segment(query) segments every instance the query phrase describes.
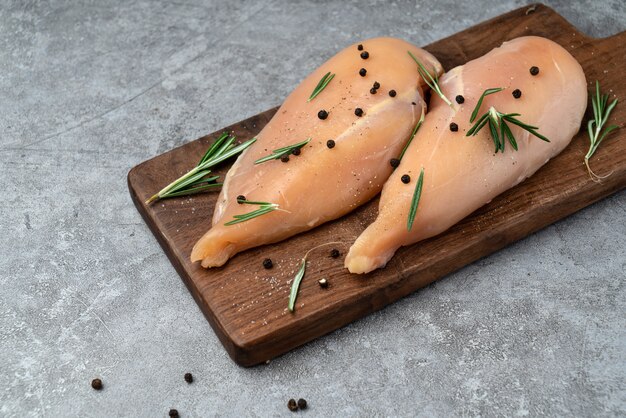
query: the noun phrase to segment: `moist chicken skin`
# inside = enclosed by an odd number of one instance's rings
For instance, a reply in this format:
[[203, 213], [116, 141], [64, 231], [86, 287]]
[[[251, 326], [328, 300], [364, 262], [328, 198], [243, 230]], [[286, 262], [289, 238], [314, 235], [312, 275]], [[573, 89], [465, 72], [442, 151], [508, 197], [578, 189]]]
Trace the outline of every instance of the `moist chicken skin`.
[[[440, 85], [444, 94], [452, 100], [459, 94], [465, 99], [463, 104], [448, 106], [435, 94], [431, 100], [430, 108], [424, 123], [408, 148], [399, 166], [388, 179], [382, 191], [377, 219], [363, 232], [349, 250], [344, 263], [351, 273], [366, 273], [385, 266], [399, 248], [436, 235], [446, 230], [501, 193], [523, 181], [566, 147], [579, 129], [587, 102], [586, 79], [580, 64], [564, 49], [556, 43], [541, 37], [521, 37], [505, 43], [482, 57], [455, 68], [440, 77]], [[504, 87], [504, 91], [486, 96], [478, 115], [484, 114], [491, 106], [503, 113], [521, 113], [518, 119], [525, 123], [539, 127], [538, 132], [551, 141], [545, 142], [516, 126], [509, 124], [520, 148], [515, 152], [507, 141], [504, 153], [494, 153], [494, 145], [487, 125], [474, 137], [465, 136], [472, 125], [468, 120], [485, 88]], [[410, 231], [407, 227], [408, 213], [418, 177], [424, 168], [423, 187], [414, 223]], [[404, 184], [400, 179], [406, 173], [412, 178], [409, 184]], [[529, 69], [535, 65], [540, 72], [533, 76]], [[458, 132], [451, 132], [450, 123], [458, 124]], [[522, 92], [517, 100], [512, 93], [516, 88]]]
[[[257, 141], [241, 154], [227, 174], [214, 212], [212, 228], [195, 244], [191, 254], [191, 261], [201, 261], [203, 267], [221, 266], [235, 254], [249, 248], [279, 241], [346, 214], [378, 194], [392, 170], [388, 160], [398, 156], [426, 107], [422, 93], [427, 86], [418, 74], [416, 65], [406, 51], [410, 51], [434, 74], [442, 74], [442, 66], [431, 54], [404, 41], [392, 38], [376, 38], [362, 42], [362, 51], [355, 44], [338, 53], [308, 76], [287, 98], [276, 114], [257, 136]], [[240, 194], [248, 200], [279, 204], [280, 209], [234, 225], [224, 226], [236, 215], [251, 212], [259, 206], [236, 203]], [[270, 154], [273, 150], [303, 141], [312, 138], [298, 156], [291, 155], [289, 161], [273, 160], [255, 165], [255, 161]], [[309, 97], [319, 81], [329, 71], [336, 76], [317, 97], [308, 102]], [[323, 121], [317, 116], [321, 109], [329, 113]], [[376, 81], [381, 86], [374, 92], [369, 92]], [[327, 147], [327, 141], [332, 139], [336, 145], [332, 148]], [[360, 117], [355, 114], [358, 107], [364, 112]], [[359, 74], [361, 67], [366, 69], [365, 77]]]

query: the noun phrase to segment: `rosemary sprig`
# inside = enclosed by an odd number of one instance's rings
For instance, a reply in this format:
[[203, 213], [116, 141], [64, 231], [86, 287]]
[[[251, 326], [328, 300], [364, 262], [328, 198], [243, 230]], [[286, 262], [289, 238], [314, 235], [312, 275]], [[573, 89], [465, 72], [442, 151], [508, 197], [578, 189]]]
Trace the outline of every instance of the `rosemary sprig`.
[[335, 244], [340, 244], [343, 242], [326, 242], [328, 243], [321, 244], [307, 251], [305, 255], [301, 260], [300, 266], [293, 280], [289, 298], [288, 306], [289, 312], [294, 312], [296, 299], [297, 299], [300, 284], [305, 275], [306, 269], [307, 258], [310, 253], [314, 250], [324, 246]]
[[409, 232], [412, 228], [416, 214], [420, 199], [423, 185], [424, 168], [422, 168], [416, 185], [412, 199], [408, 217], [407, 226]]
[[254, 218], [271, 212], [278, 209], [280, 205], [273, 203], [256, 201], [252, 201], [237, 199], [237, 203], [244, 204], [259, 205], [259, 208], [251, 212], [243, 214], [233, 216], [234, 219], [224, 224], [226, 226], [232, 225], [247, 221]]
[[407, 51], [408, 53], [418, 66], [418, 71], [420, 75], [424, 81], [432, 90], [436, 92], [443, 101], [450, 106], [452, 106], [451, 101], [445, 96], [441, 90], [439, 85], [438, 76], [435, 70], [435, 77], [431, 76], [430, 74], [421, 62], [409, 51]]
[[[488, 125], [495, 148], [495, 153], [504, 151], [507, 139], [514, 150], [518, 151], [518, 146], [515, 138], [507, 122], [516, 125], [530, 133], [543, 141], [550, 142], [549, 139], [537, 132], [538, 127], [533, 126], [520, 121], [517, 117], [522, 116], [518, 113], [511, 113], [505, 114], [497, 111], [492, 105], [487, 112], [482, 115], [470, 129], [465, 136], [475, 136], [486, 125]], [[479, 110], [486, 95], [492, 94], [504, 90], [501, 88], [486, 89], [481, 96], [470, 118], [470, 123], [476, 119]]]
[[271, 160], [280, 159], [284, 155], [289, 155], [295, 149], [299, 149], [308, 144], [311, 139], [312, 138], [308, 138], [301, 142], [291, 145], [277, 149], [273, 150], [271, 155], [266, 156], [261, 158], [255, 161], [254, 164], [259, 164]]
[[408, 141], [405, 145], [398, 158], [401, 161], [405, 153], [416, 134], [421, 126], [423, 122], [425, 117], [425, 113], [423, 109], [422, 108], [422, 113], [420, 118], [418, 122], [414, 128], [410, 137]]
[[213, 183], [220, 176], [208, 176], [211, 172], [210, 168], [243, 151], [255, 142], [257, 138], [253, 138], [237, 146], [234, 145], [235, 137], [224, 132], [211, 146], [203, 156], [197, 166], [185, 174], [162, 189], [157, 193], [144, 202], [150, 204], [155, 201], [160, 199], [198, 193], [212, 188], [221, 186], [223, 183]]
[[588, 122], [587, 128], [590, 141], [590, 147], [584, 159], [586, 167], [592, 179], [597, 182], [604, 178], [610, 176], [612, 172], [604, 176], [598, 176], [592, 171], [589, 165], [589, 160], [593, 155], [603, 140], [609, 133], [618, 128], [616, 125], [609, 125], [603, 132], [603, 128], [613, 110], [617, 104], [617, 99], [607, 106], [609, 94], [601, 95], [599, 83], [596, 79], [596, 94], [591, 99], [592, 103], [594, 118]]
[[319, 93], [321, 93], [334, 77], [335, 76], [334, 72], [332, 75], [329, 71], [321, 78], [317, 85], [314, 89], [307, 102], [309, 102], [315, 98]]

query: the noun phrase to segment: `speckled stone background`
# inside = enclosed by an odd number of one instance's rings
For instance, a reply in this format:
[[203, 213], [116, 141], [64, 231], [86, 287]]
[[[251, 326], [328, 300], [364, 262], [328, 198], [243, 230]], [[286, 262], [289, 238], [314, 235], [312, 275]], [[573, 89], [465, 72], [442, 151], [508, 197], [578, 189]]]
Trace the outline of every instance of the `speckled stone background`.
[[[126, 188], [126, 174], [132, 166], [171, 148], [276, 105], [305, 75], [339, 49], [359, 39], [381, 35], [400, 36], [421, 46], [525, 4], [521, 1], [444, 1], [440, 2], [326, 1], [123, 1], [41, 2], [4, 0], [0, 6], [0, 276], [0, 416], [165, 416], [172, 406], [184, 416], [291, 416], [285, 405], [290, 396], [309, 400], [308, 416], [624, 416], [626, 412], [626, 289], [626, 191], [616, 194], [381, 311], [260, 367], [243, 370], [231, 361], [133, 205]], [[622, 1], [562, 1], [548, 3], [583, 31], [594, 36], [607, 36], [626, 29], [626, 4]], [[96, 393], [89, 385], [93, 377], [102, 377], [105, 390]], [[196, 382], [187, 386], [182, 374], [192, 371]]]

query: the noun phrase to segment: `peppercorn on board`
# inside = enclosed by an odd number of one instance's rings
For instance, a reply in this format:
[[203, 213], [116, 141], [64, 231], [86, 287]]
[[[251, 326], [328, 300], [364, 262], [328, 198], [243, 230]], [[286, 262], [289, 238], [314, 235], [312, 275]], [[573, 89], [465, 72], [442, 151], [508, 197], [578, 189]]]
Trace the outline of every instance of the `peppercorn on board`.
[[[346, 216], [279, 243], [248, 250], [236, 256], [223, 267], [207, 270], [189, 260], [191, 249], [210, 224], [218, 193], [214, 192], [160, 201], [148, 206], [144, 201], [162, 187], [194, 166], [209, 146], [224, 130], [206, 136], [156, 157], [133, 168], [128, 174], [128, 184], [134, 203], [188, 287], [231, 357], [244, 367], [261, 363], [362, 317], [462, 267], [626, 187], [626, 133], [623, 122], [626, 118], [626, 85], [622, 76], [626, 60], [626, 31], [606, 39], [589, 39], [547, 6], [537, 5], [516, 10], [424, 47], [434, 54], [447, 70], [483, 55], [506, 40], [527, 35], [543, 36], [560, 44], [578, 60], [584, 69], [591, 93], [595, 79], [620, 102], [611, 115], [611, 122], [621, 126], [604, 141], [592, 159], [592, 168], [600, 174], [614, 172], [600, 183], [592, 181], [582, 162], [590, 144], [585, 129], [581, 129], [566, 149], [527, 180], [502, 194], [444, 233], [412, 246], [400, 249], [386, 267], [364, 276], [349, 274], [343, 266], [343, 258], [356, 237], [376, 218], [378, 199], [374, 200]], [[271, 109], [227, 128], [242, 142], [254, 136], [271, 118], [277, 109]], [[310, 249], [333, 240], [343, 243], [317, 249], [310, 253], [305, 277], [302, 282], [294, 314], [286, 310], [290, 288], [304, 255]], [[262, 262], [267, 258], [273, 259], [272, 269], [265, 269]], [[224, 176], [229, 167], [225, 164], [214, 172]], [[330, 257], [333, 247], [342, 253], [338, 258]], [[582, 123], [584, 128], [591, 114], [590, 106]], [[317, 281], [327, 278], [327, 287], [322, 287]]]

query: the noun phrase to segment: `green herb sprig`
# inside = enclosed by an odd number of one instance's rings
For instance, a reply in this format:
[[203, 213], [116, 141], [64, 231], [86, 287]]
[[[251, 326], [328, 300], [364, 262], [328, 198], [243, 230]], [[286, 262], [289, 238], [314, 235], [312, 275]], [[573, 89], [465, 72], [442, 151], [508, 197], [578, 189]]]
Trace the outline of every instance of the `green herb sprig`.
[[303, 147], [310, 142], [311, 138], [307, 138], [307, 139], [301, 142], [291, 145], [277, 149], [273, 150], [271, 154], [256, 160], [253, 164], [259, 164], [271, 160], [280, 159], [283, 155], [287, 155], [291, 154], [294, 149], [299, 149]]
[[232, 225], [247, 221], [251, 219], [255, 218], [279, 209], [279, 205], [274, 203], [266, 202], [254, 201], [250, 201], [243, 199], [237, 199], [237, 203], [243, 204], [258, 205], [259, 208], [251, 212], [243, 214], [235, 215], [233, 217], [234, 219], [224, 224], [226, 226]]
[[588, 122], [587, 128], [590, 141], [590, 147], [584, 159], [584, 162], [592, 180], [598, 182], [602, 179], [610, 176], [612, 172], [604, 176], [598, 176], [592, 171], [589, 165], [589, 161], [607, 135], [619, 127], [616, 125], [611, 125], [602, 130], [607, 121], [611, 113], [619, 101], [616, 99], [607, 106], [609, 94], [602, 95], [600, 91], [600, 86], [598, 81], [596, 81], [596, 93], [591, 98], [592, 103], [594, 118]]
[[301, 260], [300, 265], [296, 274], [293, 280], [289, 297], [288, 308], [290, 312], [294, 312], [295, 308], [295, 303], [298, 295], [299, 289], [301, 282], [305, 275], [306, 271], [306, 267], [308, 255], [313, 251], [321, 247], [334, 244], [342, 244], [342, 242], [329, 242], [317, 246], [307, 251], [305, 255]]
[[304, 277], [306, 270], [306, 265], [307, 261], [305, 256], [301, 261], [300, 266], [297, 273], [293, 280], [288, 304], [288, 308], [290, 312], [294, 312], [295, 306], [295, 301], [296, 301], [301, 281]]
[[[488, 111], [481, 116], [467, 133], [466, 136], [475, 136], [484, 126], [488, 125], [495, 148], [495, 153], [499, 152], [504, 152], [505, 146], [505, 142], [508, 141], [514, 150], [518, 150], [517, 142], [507, 122], [518, 126], [540, 139], [549, 143], [549, 139], [537, 132], [539, 128], [525, 123], [516, 118], [522, 115], [518, 113], [509, 113], [505, 114], [498, 111], [491, 105]], [[476, 119], [479, 110], [485, 96], [502, 91], [502, 88], [493, 88], [485, 90], [481, 96], [470, 118], [470, 124]]]
[[411, 231], [414, 221], [419, 203], [423, 186], [424, 168], [422, 168], [416, 185], [412, 199], [407, 222], [407, 227], [408, 231]]
[[452, 106], [451, 102], [443, 93], [439, 85], [438, 76], [435, 70], [434, 78], [419, 60], [409, 51], [407, 51], [408, 53], [418, 66], [418, 71], [420, 75], [424, 81], [447, 105]]
[[330, 74], [332, 73], [328, 72], [321, 78], [317, 85], [314, 89], [307, 102], [309, 102], [319, 95], [331, 81], [335, 76], [335, 74]]
[[149, 198], [145, 203], [148, 205], [157, 200], [167, 198], [198, 193], [213, 188], [221, 186], [223, 183], [213, 183], [220, 176], [208, 176], [211, 172], [210, 168], [240, 153], [255, 142], [257, 138], [253, 138], [239, 145], [234, 144], [236, 137], [224, 132], [209, 148], [203, 156], [197, 166], [184, 175], [171, 183]]

